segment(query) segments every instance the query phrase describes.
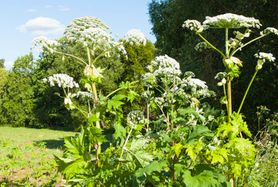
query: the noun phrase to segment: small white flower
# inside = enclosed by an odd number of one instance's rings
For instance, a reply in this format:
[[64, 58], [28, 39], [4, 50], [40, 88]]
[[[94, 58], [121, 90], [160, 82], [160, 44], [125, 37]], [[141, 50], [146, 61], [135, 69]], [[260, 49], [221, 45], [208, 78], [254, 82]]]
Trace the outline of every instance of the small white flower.
[[226, 84], [226, 82], [227, 82], [225, 78], [224, 78], [219, 82], [217, 84], [218, 86], [222, 86]]
[[258, 52], [260, 53], [256, 53], [254, 56], [265, 61], [274, 62], [275, 60], [275, 58], [272, 53]]
[[140, 30], [134, 29], [130, 29], [132, 30], [129, 30], [124, 38], [124, 40], [131, 44], [132, 45], [138, 45], [143, 44], [141, 45], [146, 45], [147, 41], [146, 37], [145, 36]]
[[64, 99], [64, 103], [66, 107], [70, 110], [74, 109], [75, 107], [71, 99], [71, 98], [75, 96], [75, 94], [68, 93], [68, 94]]
[[228, 64], [235, 64], [241, 66], [242, 66], [242, 61], [239, 59], [233, 56], [228, 59], [225, 59], [225, 63]]
[[151, 69], [155, 71], [153, 73], [156, 75], [173, 75], [178, 76], [181, 74], [180, 67], [179, 63], [174, 59], [168, 56], [169, 55], [165, 55], [163, 56], [159, 56], [154, 59], [149, 67]]
[[116, 43], [114, 42], [108, 27], [100, 20], [96, 18], [92, 17], [82, 17], [74, 20], [73, 21], [70, 25], [69, 24], [65, 30], [65, 31], [64, 35], [68, 41], [72, 42], [76, 42], [81, 44], [86, 47], [91, 44], [94, 44], [94, 48], [102, 50], [106, 50], [111, 48], [111, 47], [115, 46]]
[[272, 27], [268, 27], [261, 32], [260, 33], [261, 35], [273, 33], [273, 34], [278, 35], [278, 30], [276, 28]]
[[58, 87], [67, 88], [77, 88], [79, 87], [78, 83], [75, 82], [73, 78], [66, 74], [54, 74], [54, 75], [47, 77], [49, 78], [44, 78], [43, 81], [45, 82], [49, 82], [51, 87], [52, 86], [53, 86], [57, 85]]
[[76, 93], [76, 97], [84, 97], [87, 98], [85, 97], [89, 98], [93, 98], [93, 97], [92, 93], [84, 91], [79, 91]]
[[263, 64], [267, 61], [272, 62], [276, 61], [275, 60], [275, 57], [270, 53], [260, 52], [254, 55], [257, 59], [258, 57], [258, 59], [257, 63], [256, 68], [257, 71], [261, 69], [262, 69]]
[[187, 28], [198, 33], [201, 33], [204, 29], [204, 28], [200, 22], [196, 20], [186, 20], [183, 24], [182, 26], [183, 28]]
[[195, 86], [199, 87], [203, 89], [207, 89], [208, 88], [206, 84], [207, 83], [199, 79], [195, 78], [191, 78], [188, 83], [190, 86]]
[[223, 14], [212, 17], [207, 16], [205, 22], [204, 20], [203, 25], [214, 28], [243, 28], [241, 27], [250, 28], [260, 28], [261, 24], [259, 20], [252, 17], [247, 17], [240, 15], [229, 13], [225, 13], [227, 14]]
[[64, 104], [66, 105], [70, 105], [71, 107], [72, 103], [71, 98], [69, 97], [65, 97], [64, 100]]
[[122, 45], [124, 44], [120, 44], [118, 47], [118, 51], [122, 54], [123, 54], [123, 55], [127, 60], [128, 58], [127, 53], [124, 46]]
[[59, 44], [56, 40], [52, 40], [48, 39], [44, 36], [41, 36], [34, 38], [32, 42], [33, 43], [33, 47], [39, 48], [38, 49], [39, 52], [43, 52], [44, 49], [46, 49], [50, 51], [50, 52], [54, 52], [53, 51], [52, 47], [56, 47], [60, 45]]

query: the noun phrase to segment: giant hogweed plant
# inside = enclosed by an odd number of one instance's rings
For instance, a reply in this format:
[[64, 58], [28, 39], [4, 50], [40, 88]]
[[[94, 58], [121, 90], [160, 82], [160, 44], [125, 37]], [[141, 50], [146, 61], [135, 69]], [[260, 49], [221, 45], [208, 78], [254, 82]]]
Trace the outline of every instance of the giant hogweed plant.
[[[107, 27], [98, 19], [86, 17], [74, 20], [66, 29], [63, 43], [40, 37], [35, 40], [35, 45], [41, 48], [44, 53], [55, 53], [60, 54], [62, 58], [74, 58], [79, 64], [84, 66], [84, 77], [79, 85], [71, 76], [62, 73], [53, 75], [43, 80], [52, 86], [57, 86], [62, 88], [64, 92], [64, 103], [69, 110], [77, 110], [87, 119], [88, 124], [82, 127], [81, 131], [76, 137], [65, 140], [65, 150], [63, 158], [57, 158], [57, 162], [66, 179], [69, 184], [79, 186], [93, 186], [170, 185], [188, 185], [196, 183], [203, 183], [205, 179], [210, 179], [210, 184], [222, 182], [221, 173], [208, 169], [198, 169], [193, 177], [191, 173], [192, 167], [196, 165], [197, 155], [207, 141], [204, 137], [211, 138], [210, 130], [205, 125], [213, 119], [212, 115], [206, 117], [205, 107], [200, 100], [212, 94], [208, 89], [204, 81], [194, 78], [194, 73], [187, 73], [182, 79], [178, 62], [166, 55], [155, 58], [148, 68], [149, 72], [142, 77], [145, 85], [145, 91], [141, 94], [145, 102], [145, 106], [132, 111], [123, 110], [124, 104], [130, 104], [141, 96], [132, 89], [136, 83], [122, 83], [118, 89], [105, 96], [97, 89], [97, 85], [101, 84], [102, 72], [94, 63], [101, 58], [108, 58], [113, 55], [125, 54], [121, 42], [126, 42], [132, 45], [145, 45], [146, 40], [142, 33], [135, 30], [130, 31], [120, 42], [115, 42], [107, 31]], [[76, 43], [81, 46], [87, 55], [87, 58], [66, 53], [66, 47], [71, 43]], [[87, 108], [78, 106], [76, 99], [81, 99], [87, 103]]]
[[[118, 42], [114, 41], [105, 25], [98, 19], [87, 17], [74, 20], [72, 24], [67, 27], [65, 34], [65, 43], [38, 38], [34, 43], [42, 47], [45, 53], [49, 52], [61, 54], [62, 58], [74, 58], [79, 64], [84, 66], [84, 75], [80, 85], [69, 76], [64, 74], [53, 75], [45, 79], [52, 86], [57, 85], [63, 89], [65, 94], [64, 101], [67, 108], [71, 110], [78, 110], [88, 121], [87, 125], [83, 126], [80, 133], [76, 137], [65, 140], [65, 151], [63, 157], [57, 158], [57, 162], [68, 183], [75, 186], [222, 186], [228, 185], [229, 181], [241, 177], [252, 163], [254, 156], [255, 148], [249, 140], [242, 137], [242, 132], [250, 136], [247, 126], [240, 114], [231, 114], [228, 121], [226, 117], [215, 117], [223, 116], [208, 105], [202, 100], [213, 95], [204, 82], [194, 77], [194, 73], [188, 72], [182, 75], [178, 62], [166, 55], [155, 58], [148, 67], [148, 71], [142, 78], [144, 89], [144, 93], [136, 93], [133, 89], [137, 82], [120, 83], [119, 88], [107, 95], [103, 95], [97, 87], [101, 82], [103, 75], [102, 70], [95, 66], [95, 62], [102, 58], [107, 58], [114, 56], [125, 55], [123, 46], [121, 42], [128, 42], [133, 45], [144, 45], [146, 40], [141, 33], [134, 31], [128, 33], [126, 37]], [[72, 42], [80, 45], [87, 55], [85, 58], [66, 53], [64, 49]], [[78, 106], [77, 99], [81, 99], [87, 103], [87, 108]], [[145, 102], [141, 107], [131, 105], [138, 99]], [[223, 72], [222, 84], [227, 80], [227, 75]], [[128, 104], [132, 110], [128, 112], [124, 105]]]
[[[202, 23], [196, 20], [186, 20], [182, 26], [189, 29], [202, 39], [202, 42], [196, 45], [196, 50], [210, 49], [218, 53], [223, 58], [222, 62], [225, 68], [225, 72], [219, 72], [215, 78], [220, 80], [217, 85], [223, 87], [223, 96], [220, 101], [221, 103], [226, 105], [227, 115], [225, 119], [218, 119], [219, 128], [216, 131], [216, 136], [220, 141], [220, 148], [216, 148], [219, 160], [217, 161], [212, 158], [212, 163], [227, 163], [226, 171], [228, 176], [231, 180], [233, 185], [237, 180], [252, 163], [254, 159], [254, 147], [248, 139], [243, 138], [243, 133], [250, 138], [251, 135], [241, 113], [240, 113], [245, 100], [251, 86], [257, 74], [262, 68], [263, 64], [267, 61], [272, 62], [276, 59], [271, 53], [259, 52], [254, 55], [257, 59], [257, 64], [253, 75], [248, 85], [238, 109], [235, 112], [232, 107], [232, 81], [236, 78], [240, 76], [240, 72], [244, 64], [237, 56], [237, 53], [241, 52], [247, 46], [271, 34], [278, 35], [278, 30], [272, 27], [268, 27], [259, 33], [261, 34], [249, 40], [252, 35], [254, 29], [258, 29], [262, 26], [259, 20], [254, 18], [229, 13], [212, 17], [206, 17], [206, 20]], [[203, 33], [209, 29], [222, 29], [224, 33], [224, 50], [222, 50], [211, 43], [203, 34]]]

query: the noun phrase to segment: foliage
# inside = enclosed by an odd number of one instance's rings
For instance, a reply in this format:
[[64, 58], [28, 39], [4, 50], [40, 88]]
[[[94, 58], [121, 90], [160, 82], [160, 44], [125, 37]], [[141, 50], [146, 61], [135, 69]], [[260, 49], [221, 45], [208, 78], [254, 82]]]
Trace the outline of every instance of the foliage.
[[0, 68], [3, 69], [5, 68], [5, 64], [4, 66], [5, 60], [4, 59], [0, 59]]
[[[203, 50], [200, 56], [195, 47], [198, 42], [192, 32], [183, 29], [181, 26], [186, 19], [196, 19], [200, 20], [206, 16], [222, 14], [228, 12], [245, 15], [253, 16], [259, 19], [263, 25], [271, 25], [277, 28], [278, 24], [277, 19], [272, 16], [277, 10], [277, 0], [258, 0], [250, 1], [240, 0], [231, 2], [227, 0], [219, 1], [213, 1], [205, 2], [198, 0], [193, 1], [185, 0], [169, 0], [159, 1], [153, 0], [149, 6], [150, 19], [153, 25], [152, 29], [157, 39], [155, 45], [161, 54], [167, 54], [177, 59], [181, 64], [182, 71], [192, 70], [199, 78], [206, 81], [209, 87], [218, 93], [223, 90], [216, 88], [216, 82], [213, 76], [218, 72], [224, 70], [220, 63], [210, 63], [222, 60], [216, 55], [211, 53], [207, 50]], [[250, 90], [250, 96], [246, 100], [247, 105], [242, 108], [243, 112], [247, 117], [247, 121], [251, 124], [256, 123], [256, 107], [263, 104], [272, 110], [277, 110], [277, 74], [277, 65], [272, 63], [265, 65], [263, 70], [260, 72], [260, 76], [254, 80], [257, 86]], [[271, 51], [274, 55], [278, 53], [276, 45], [278, 37], [270, 36], [261, 41], [257, 41], [245, 49], [245, 53], [238, 53], [238, 57], [242, 60], [245, 67], [242, 71], [238, 80], [234, 81], [234, 100], [233, 107], [238, 107], [240, 104], [240, 100], [252, 73], [255, 66], [253, 54], [258, 52], [258, 47], [264, 51]], [[204, 36], [209, 39], [217, 47], [223, 45], [224, 41], [222, 37], [218, 37], [220, 33], [217, 29], [210, 32], [206, 32]], [[267, 92], [268, 93], [263, 99], [259, 93]], [[258, 130], [255, 126], [249, 127], [254, 131]]]
[[[259, 27], [260, 23], [257, 19], [231, 14], [227, 14], [214, 17], [210, 17], [202, 24], [194, 19], [185, 21], [184, 26], [195, 32], [206, 43], [205, 47], [215, 50], [222, 56], [226, 72], [220, 72], [217, 76], [221, 81], [217, 84], [223, 87], [224, 96], [222, 100], [226, 107], [227, 113], [212, 108], [205, 100], [215, 95], [211, 92], [205, 82], [195, 77], [194, 73], [188, 72], [182, 74], [179, 63], [168, 55], [158, 56], [151, 61], [140, 80], [132, 82], [123, 82], [114, 90], [107, 93], [101, 91], [100, 87], [105, 75], [97, 62], [112, 57], [117, 58], [122, 58], [126, 56], [124, 40], [114, 41], [104, 24], [99, 19], [87, 17], [75, 19], [67, 28], [65, 39], [71, 42], [79, 43], [86, 56], [79, 56], [63, 51], [59, 42], [40, 38], [36, 40], [36, 45], [41, 46], [46, 53], [52, 53], [74, 58], [84, 70], [79, 85], [71, 76], [64, 74], [54, 74], [43, 80], [53, 86], [57, 86], [64, 95], [64, 103], [68, 110], [76, 110], [87, 122], [81, 129], [80, 133], [73, 137], [65, 139], [65, 148], [64, 155], [55, 159], [68, 184], [74, 186], [209, 186], [235, 186], [241, 184], [247, 184], [247, 177], [254, 162], [256, 154], [256, 148], [250, 139], [252, 135], [240, 111], [250, 87], [257, 73], [266, 61], [274, 61], [274, 57], [270, 54], [261, 52], [255, 55], [258, 59], [254, 75], [248, 87], [237, 113], [232, 108], [231, 92], [232, 92], [231, 82], [239, 77], [242, 63], [234, 54], [249, 44], [272, 33], [277, 34], [278, 32], [275, 28], [268, 28], [261, 32], [260, 36], [246, 43], [242, 43], [243, 39], [249, 36], [250, 29]], [[224, 27], [225, 33], [225, 52], [223, 52], [203, 37], [202, 32], [211, 26], [216, 27]], [[128, 43], [134, 45], [142, 45], [146, 41], [141, 33], [133, 31], [128, 34]], [[235, 32], [235, 37], [229, 38], [229, 29], [237, 29], [241, 27], [248, 27], [245, 33]], [[143, 82], [142, 90], [136, 90], [137, 82]], [[82, 100], [85, 104], [80, 106], [78, 100]], [[92, 28], [85, 27], [90, 24]]]
[[[225, 68], [225, 72], [219, 72], [215, 78], [221, 80], [216, 85], [223, 87], [223, 93], [224, 95], [220, 101], [221, 103], [226, 105], [227, 117], [226, 122], [220, 122], [220, 125], [217, 131], [217, 135], [223, 138], [228, 137], [228, 143], [223, 146], [224, 152], [221, 150], [221, 156], [217, 155], [217, 156], [223, 164], [225, 158], [229, 160], [228, 165], [228, 170], [227, 177], [231, 176], [232, 186], [236, 185], [238, 183], [238, 179], [244, 172], [248, 172], [248, 168], [253, 164], [255, 153], [255, 148], [251, 141], [243, 138], [241, 132], [251, 138], [251, 134], [246, 123], [240, 113], [251, 86], [258, 72], [262, 69], [263, 65], [266, 61], [272, 62], [275, 61], [275, 57], [270, 53], [259, 52], [254, 55], [258, 59], [254, 74], [251, 79], [244, 94], [237, 112], [233, 112], [232, 97], [232, 81], [240, 76], [241, 70], [243, 66], [242, 62], [236, 55], [236, 53], [252, 43], [265, 37], [271, 34], [278, 35], [278, 30], [274, 28], [269, 27], [260, 32], [260, 35], [252, 39], [247, 40], [250, 36], [252, 29], [261, 27], [260, 21], [254, 18], [228, 13], [212, 17], [206, 17], [206, 20], [202, 23], [196, 20], [186, 20], [182, 26], [192, 31], [202, 39], [203, 41], [199, 47], [210, 49], [218, 53], [222, 58], [222, 62]], [[203, 36], [203, 32], [209, 28], [216, 29], [223, 29], [225, 33], [225, 48], [224, 52], [209, 41]], [[230, 36], [229, 31], [233, 29], [234, 36]], [[236, 31], [239, 29], [245, 29], [244, 32]], [[229, 158], [228, 154], [233, 156]]]
[[256, 155], [255, 165], [251, 169], [250, 175], [249, 175], [248, 179], [250, 182], [250, 186], [277, 186], [277, 178], [278, 170], [277, 165], [278, 159], [277, 155], [278, 151], [277, 138], [277, 126], [278, 122], [277, 113], [271, 113], [271, 111], [264, 106], [260, 106], [257, 111], [258, 119], [258, 129], [260, 129], [260, 134], [259, 132], [256, 138], [256, 144], [258, 151]]
[[127, 58], [122, 58], [122, 62], [124, 65], [125, 69], [122, 75], [121, 80], [124, 81], [135, 81], [140, 79], [142, 75], [146, 72], [146, 68], [150, 63], [152, 59], [153, 61], [154, 55], [154, 48], [153, 44], [149, 41], [148, 40], [144, 46], [143, 44], [137, 45], [133, 45], [127, 42], [124, 42], [124, 46], [127, 53]]
[[4, 86], [7, 80], [8, 75], [8, 71], [3, 68], [0, 68], [0, 95], [2, 95], [3, 89]]
[[32, 61], [33, 59], [32, 54], [28, 54], [28, 55], [18, 58], [13, 68], [13, 71], [9, 73], [3, 86], [1, 94], [1, 120], [1, 124], [11, 124], [14, 126], [34, 126], [38, 125], [33, 113], [34, 101], [34, 91], [32, 87], [33, 81], [30, 75], [32, 71]]

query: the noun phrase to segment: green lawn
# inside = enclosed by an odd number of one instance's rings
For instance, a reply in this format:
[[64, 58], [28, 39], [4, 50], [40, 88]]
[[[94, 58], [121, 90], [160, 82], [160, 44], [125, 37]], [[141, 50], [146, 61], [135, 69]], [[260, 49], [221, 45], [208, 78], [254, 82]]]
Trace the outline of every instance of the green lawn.
[[63, 146], [63, 137], [72, 136], [76, 133], [71, 132], [59, 131], [44, 129], [17, 128], [7, 127], [0, 127], [0, 186], [62, 186], [63, 182], [62, 177], [57, 172], [56, 166], [53, 155], [61, 155]]

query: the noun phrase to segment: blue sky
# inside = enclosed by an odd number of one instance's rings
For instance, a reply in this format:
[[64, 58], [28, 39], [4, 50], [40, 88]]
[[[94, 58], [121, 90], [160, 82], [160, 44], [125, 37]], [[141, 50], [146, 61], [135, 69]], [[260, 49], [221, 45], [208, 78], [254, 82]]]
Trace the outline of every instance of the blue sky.
[[122, 37], [129, 29], [136, 28], [141, 30], [150, 41], [155, 41], [155, 37], [151, 33], [151, 24], [149, 20], [148, 9], [148, 5], [152, 0], [81, 0], [11, 0], [5, 0], [0, 2], [0, 23], [1, 27], [0, 42], [0, 58], [4, 58], [6, 62], [5, 65], [7, 68], [11, 68], [12, 64], [17, 57], [27, 54], [31, 50], [33, 38], [40, 35], [45, 35], [52, 39], [60, 37], [62, 35], [64, 26], [68, 25], [74, 18], [85, 16], [90, 16], [97, 17], [104, 21], [111, 29], [113, 34]]

